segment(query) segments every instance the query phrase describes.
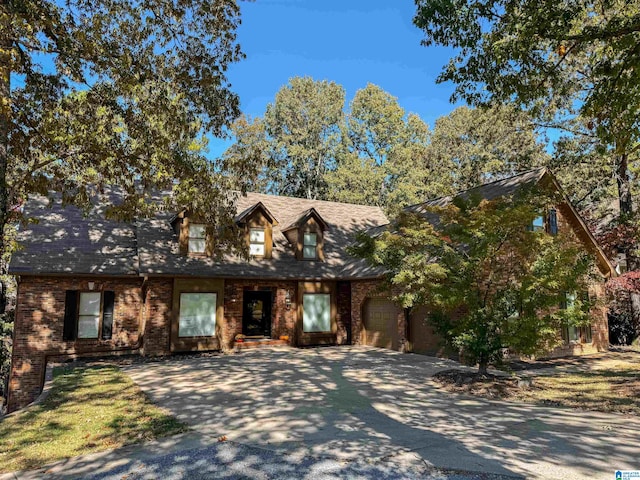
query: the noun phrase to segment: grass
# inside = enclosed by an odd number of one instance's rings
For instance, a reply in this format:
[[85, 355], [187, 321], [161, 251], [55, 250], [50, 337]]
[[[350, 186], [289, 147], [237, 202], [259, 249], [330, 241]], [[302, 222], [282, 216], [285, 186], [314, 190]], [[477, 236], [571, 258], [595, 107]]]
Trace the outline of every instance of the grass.
[[186, 431], [187, 427], [163, 410], [153, 405], [139, 388], [117, 366], [96, 366], [92, 367], [55, 368], [52, 390], [44, 402], [30, 407], [0, 421], [0, 473], [35, 468], [66, 458], [153, 439]]
[[610, 352], [582, 360], [579, 365], [563, 370], [561, 364], [557, 371], [547, 370], [532, 377], [532, 386], [518, 386], [518, 379], [513, 377], [498, 377], [492, 376], [480, 377], [461, 372], [442, 372], [434, 377], [435, 381], [448, 391], [471, 394], [484, 397], [518, 401], [544, 405], [561, 406], [585, 410], [628, 414], [640, 416], [640, 352]]

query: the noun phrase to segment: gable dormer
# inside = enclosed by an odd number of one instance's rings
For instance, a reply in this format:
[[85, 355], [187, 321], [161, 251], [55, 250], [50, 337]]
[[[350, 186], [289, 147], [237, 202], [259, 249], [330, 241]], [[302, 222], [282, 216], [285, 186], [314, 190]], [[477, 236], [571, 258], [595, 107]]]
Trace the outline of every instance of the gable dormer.
[[238, 215], [235, 220], [239, 225], [243, 226], [245, 230], [245, 240], [248, 246], [250, 255], [253, 257], [268, 259], [272, 257], [273, 241], [273, 229], [278, 223], [276, 219], [262, 202], [258, 202]]
[[282, 231], [285, 236], [294, 247], [296, 260], [324, 261], [324, 232], [328, 229], [328, 225], [320, 215], [313, 207], [306, 211], [295, 221], [283, 229]]
[[187, 210], [184, 210], [177, 214], [169, 220], [174, 232], [178, 238], [179, 248], [180, 255], [201, 256], [211, 256], [213, 252], [213, 240], [210, 229], [207, 224], [190, 215]]

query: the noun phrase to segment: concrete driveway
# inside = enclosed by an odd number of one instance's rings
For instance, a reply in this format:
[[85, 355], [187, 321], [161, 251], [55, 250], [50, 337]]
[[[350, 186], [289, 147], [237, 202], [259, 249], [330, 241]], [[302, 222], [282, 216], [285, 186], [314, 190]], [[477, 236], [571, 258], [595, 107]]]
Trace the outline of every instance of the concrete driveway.
[[314, 349], [269, 349], [216, 357], [179, 359], [128, 366], [125, 370], [151, 399], [205, 435], [226, 436], [230, 441], [287, 452], [288, 459], [310, 455], [348, 462], [387, 462], [395, 468], [414, 468], [418, 465], [483, 472], [528, 478], [589, 479], [613, 479], [615, 470], [640, 470], [640, 421], [635, 417], [485, 400], [446, 393], [436, 388], [430, 378], [434, 373], [458, 365], [451, 361], [364, 347], [331, 347]]

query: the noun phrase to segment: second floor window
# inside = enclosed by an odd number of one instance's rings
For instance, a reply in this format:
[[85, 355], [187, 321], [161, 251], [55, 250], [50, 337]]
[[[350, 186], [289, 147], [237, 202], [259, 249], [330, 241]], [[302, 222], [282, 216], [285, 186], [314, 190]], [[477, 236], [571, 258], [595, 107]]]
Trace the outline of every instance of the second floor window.
[[205, 253], [206, 241], [206, 229], [204, 224], [189, 224], [189, 230], [188, 249], [189, 253]]
[[260, 228], [251, 228], [249, 237], [250, 243], [250, 252], [249, 252], [251, 256], [265, 256], [265, 233], [264, 229]]
[[315, 259], [317, 255], [316, 256], [317, 242], [317, 233], [304, 233], [303, 240], [303, 259]]

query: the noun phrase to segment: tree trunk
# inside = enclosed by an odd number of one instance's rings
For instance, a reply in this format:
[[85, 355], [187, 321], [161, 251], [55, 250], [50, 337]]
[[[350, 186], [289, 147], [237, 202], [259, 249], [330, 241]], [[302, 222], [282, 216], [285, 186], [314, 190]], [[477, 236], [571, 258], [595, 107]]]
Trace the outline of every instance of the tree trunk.
[[[0, 275], [6, 275], [7, 270], [6, 261], [5, 227], [8, 220], [8, 204], [7, 171], [9, 160], [9, 136], [11, 121], [11, 93], [10, 86], [12, 59], [12, 44], [9, 34], [10, 19], [8, 15], [0, 17]], [[6, 307], [6, 283], [3, 276], [0, 280], [0, 314], [4, 314]]]
[[481, 375], [486, 375], [488, 372], [488, 359], [483, 356], [481, 356], [478, 365], [479, 365], [478, 369], [478, 373]]
[[618, 155], [617, 159], [616, 174], [620, 212], [620, 214], [625, 216], [633, 213], [633, 208], [631, 190], [631, 186], [628, 169], [628, 157], [626, 153]]

